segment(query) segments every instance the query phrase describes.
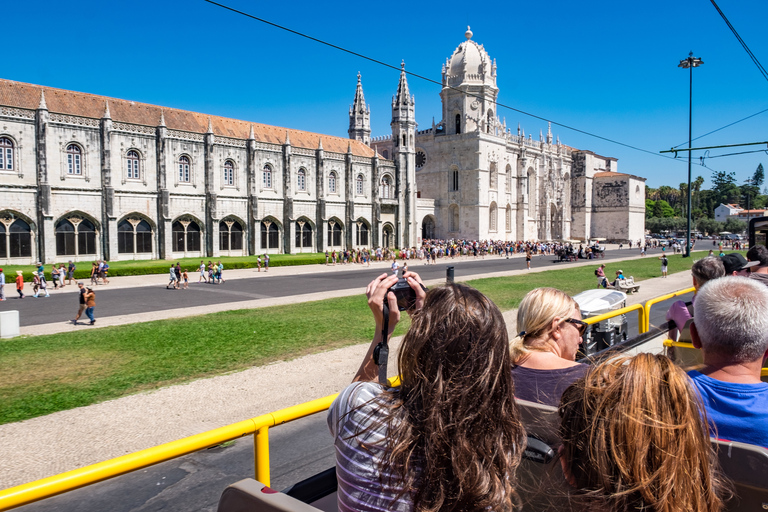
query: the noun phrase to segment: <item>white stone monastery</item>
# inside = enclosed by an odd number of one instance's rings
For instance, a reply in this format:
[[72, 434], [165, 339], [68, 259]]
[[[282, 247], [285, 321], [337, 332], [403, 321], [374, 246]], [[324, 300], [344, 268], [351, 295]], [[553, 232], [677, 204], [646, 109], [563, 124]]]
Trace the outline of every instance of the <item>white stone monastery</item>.
[[617, 172], [617, 160], [554, 142], [550, 127], [535, 140], [518, 128], [514, 135], [496, 114], [496, 64], [467, 30], [465, 39], [447, 60], [442, 70], [442, 121], [417, 132], [414, 101], [403, 69], [391, 107], [391, 134], [371, 139], [370, 108], [365, 103], [360, 75], [351, 112], [348, 139], [0, 79], [0, 264], [104, 259], [121, 260], [312, 252], [343, 248], [417, 246], [423, 238], [458, 238], [503, 240], [638, 239], [644, 234], [645, 179]]

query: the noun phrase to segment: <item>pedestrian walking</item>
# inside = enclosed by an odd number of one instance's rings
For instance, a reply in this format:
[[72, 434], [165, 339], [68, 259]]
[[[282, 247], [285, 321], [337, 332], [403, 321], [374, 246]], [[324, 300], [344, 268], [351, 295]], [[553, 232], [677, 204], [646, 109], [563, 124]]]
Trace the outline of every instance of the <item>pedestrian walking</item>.
[[94, 316], [95, 304], [95, 293], [91, 287], [86, 288], [86, 292], [84, 295], [86, 302], [86, 308], [85, 312], [90, 321], [89, 325], [94, 325], [96, 321]]
[[109, 282], [108, 277], [109, 265], [104, 259], [102, 262], [100, 275], [101, 275], [103, 285], [104, 284], [108, 284]]
[[76, 316], [72, 321], [73, 325], [78, 325], [78, 321], [79, 319], [85, 311], [87, 306], [86, 301], [85, 295], [87, 291], [82, 280], [76, 284], [79, 289], [78, 293], [79, 301], [79, 307]]
[[5, 301], [6, 297], [4, 292], [5, 280], [5, 276], [1, 267], [0, 269], [0, 301]]
[[262, 260], [260, 255], [258, 255], [257, 258], [257, 262], [258, 272], [260, 272], [262, 267]]
[[530, 247], [526, 246], [525, 253], [525, 258], [528, 271], [529, 270], [531, 270], [531, 251]]
[[54, 285], [54, 290], [58, 289], [59, 285], [59, 271], [55, 263], [54, 265], [53, 263], [51, 272], [52, 276], [52, 280]]
[[267, 272], [269, 268], [269, 258], [268, 254], [265, 253], [264, 256], [264, 262], [265, 272]]
[[224, 266], [222, 262], [220, 260], [218, 263], [218, 271], [217, 269], [219, 282], [220, 283], [224, 282], [223, 277], [223, 270]]
[[187, 269], [184, 269], [183, 274], [182, 272], [183, 285], [183, 289], [188, 289], [189, 281], [189, 277]]
[[665, 254], [659, 257], [660, 261], [661, 259], [661, 269], [662, 277], [666, 279], [668, 272], [668, 260]]
[[180, 262], [177, 262], [177, 263], [174, 268], [174, 272], [176, 277], [176, 288], [180, 290], [181, 284], [181, 271]]
[[20, 269], [15, 272], [17, 273], [16, 282], [16, 288], [19, 295], [19, 298], [22, 299], [25, 297], [23, 293], [24, 285], [23, 273]]
[[59, 265], [59, 276], [60, 288], [62, 288], [65, 286], [66, 270], [64, 265], [63, 263]]
[[177, 284], [175, 269], [173, 265], [171, 265], [169, 272], [169, 282], [167, 286], [165, 287], [168, 289], [171, 287], [176, 288], [176, 282]]
[[98, 283], [98, 274], [99, 270], [97, 262], [93, 262], [92, 265], [90, 277], [91, 279], [91, 285], [97, 285]]
[[71, 259], [68, 263], [67, 272], [68, 284], [72, 284], [72, 280], [74, 279], [74, 273], [76, 269], [76, 266]]
[[202, 282], [206, 282], [207, 284], [206, 270], [205, 265], [203, 260], [202, 259], [199, 267], [199, 271], [200, 275], [199, 278], [198, 283]]

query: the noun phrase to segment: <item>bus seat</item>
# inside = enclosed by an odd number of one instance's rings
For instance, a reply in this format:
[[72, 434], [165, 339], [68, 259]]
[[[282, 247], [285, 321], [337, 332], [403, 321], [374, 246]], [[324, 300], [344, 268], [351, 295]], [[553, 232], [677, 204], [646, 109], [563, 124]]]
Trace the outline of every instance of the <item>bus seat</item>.
[[556, 446], [560, 444], [558, 431], [560, 422], [558, 413], [556, 407], [541, 404], [518, 399], [516, 401], [520, 414], [521, 420], [526, 430], [527, 434], [540, 440], [552, 446]]
[[768, 449], [743, 443], [711, 439], [712, 445], [716, 452], [723, 472], [732, 482], [735, 496], [732, 500], [726, 503], [726, 510], [730, 511], [761, 510], [768, 510]]
[[221, 495], [217, 510], [219, 512], [319, 512], [320, 510], [286, 494], [276, 491], [253, 479], [247, 478], [228, 486]]

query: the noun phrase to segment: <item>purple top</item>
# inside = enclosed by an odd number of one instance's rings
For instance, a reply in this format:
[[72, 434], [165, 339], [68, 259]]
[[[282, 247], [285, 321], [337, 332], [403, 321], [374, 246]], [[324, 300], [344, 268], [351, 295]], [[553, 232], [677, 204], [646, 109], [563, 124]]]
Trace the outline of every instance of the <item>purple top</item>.
[[512, 372], [515, 388], [515, 398], [557, 407], [560, 403], [560, 398], [567, 387], [587, 373], [590, 365], [578, 364], [567, 368], [550, 370], [532, 369], [520, 366], [513, 366]]

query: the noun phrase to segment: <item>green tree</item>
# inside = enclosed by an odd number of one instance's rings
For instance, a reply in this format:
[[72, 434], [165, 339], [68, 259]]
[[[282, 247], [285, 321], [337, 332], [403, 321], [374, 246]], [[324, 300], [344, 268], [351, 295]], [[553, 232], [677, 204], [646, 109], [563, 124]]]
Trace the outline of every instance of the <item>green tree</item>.
[[653, 215], [654, 208], [656, 203], [654, 200], [646, 198], [645, 203], [645, 212], [646, 219], [651, 218]]
[[761, 162], [759, 164], [752, 178], [752, 184], [758, 187], [762, 186], [764, 182], [764, 170]]
[[702, 176], [698, 176], [691, 184], [693, 196], [692, 197], [695, 207], [696, 208], [700, 208], [700, 195], [701, 187], [704, 183], [704, 179]]
[[652, 217], [674, 217], [674, 211], [667, 201], [660, 199], [655, 202], [652, 212], [653, 213]]
[[743, 221], [734, 218], [730, 218], [726, 220], [723, 226], [723, 231], [728, 231], [732, 233], [741, 233], [747, 230], [747, 223]]
[[696, 223], [696, 229], [701, 232], [707, 235], [717, 234], [723, 230], [724, 232], [723, 223], [709, 218], [701, 218]]
[[712, 177], [713, 189], [716, 195], [718, 203], [724, 203], [726, 204], [738, 201], [739, 197], [739, 187], [736, 185], [735, 172], [719, 171], [713, 171]]

